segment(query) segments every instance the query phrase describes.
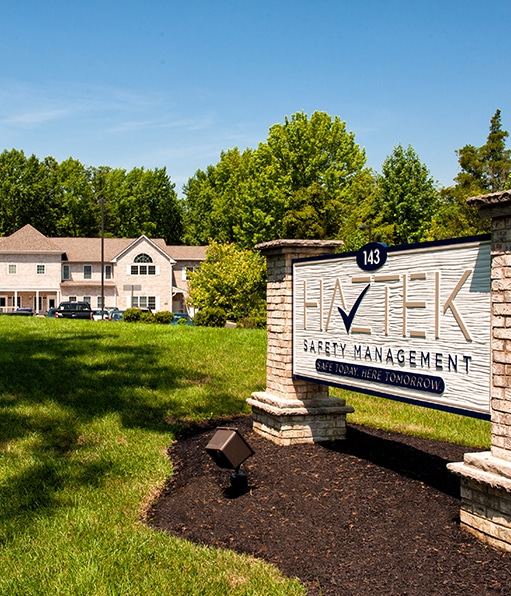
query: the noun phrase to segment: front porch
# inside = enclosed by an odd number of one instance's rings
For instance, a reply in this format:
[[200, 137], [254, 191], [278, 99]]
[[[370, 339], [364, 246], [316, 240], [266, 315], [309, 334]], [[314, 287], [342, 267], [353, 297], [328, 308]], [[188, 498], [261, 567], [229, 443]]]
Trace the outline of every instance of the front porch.
[[18, 308], [32, 308], [35, 314], [44, 314], [51, 308], [58, 306], [60, 299], [60, 289], [37, 289], [24, 288], [20, 289], [0, 289], [0, 313], [5, 314], [13, 312]]

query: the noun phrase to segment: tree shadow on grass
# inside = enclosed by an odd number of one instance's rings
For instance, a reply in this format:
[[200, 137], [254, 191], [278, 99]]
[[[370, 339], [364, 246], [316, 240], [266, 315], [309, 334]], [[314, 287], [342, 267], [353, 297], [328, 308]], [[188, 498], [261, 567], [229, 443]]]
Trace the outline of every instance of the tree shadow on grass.
[[[196, 408], [214, 412], [220, 402], [223, 409], [239, 411], [240, 399], [224, 391], [219, 399], [218, 386], [209, 386], [211, 372], [191, 358], [176, 362], [171, 353], [162, 361], [160, 346], [134, 343], [124, 345], [115, 342], [119, 337], [115, 332], [86, 330], [82, 325], [78, 332], [60, 327], [57, 339], [41, 330], [28, 329], [28, 334], [4, 337], [0, 359], [0, 458], [9, 466], [10, 446], [18, 441], [29, 440], [30, 457], [22, 459], [23, 467], [16, 471], [11, 460], [11, 469], [0, 486], [0, 504], [4, 520], [35, 512], [49, 514], [62, 502], [56, 495], [66, 488], [66, 482], [86, 486], [100, 485], [108, 476], [123, 474], [109, 458], [88, 461], [84, 458], [71, 462], [69, 455], [81, 448], [80, 439], [85, 425], [114, 413], [124, 428], [172, 433], [168, 415], [178, 422], [185, 406], [172, 395], [194, 380], [204, 385], [203, 402]], [[84, 353], [95, 354], [88, 365], [83, 364]], [[187, 404], [186, 415], [194, 415], [193, 404]]]

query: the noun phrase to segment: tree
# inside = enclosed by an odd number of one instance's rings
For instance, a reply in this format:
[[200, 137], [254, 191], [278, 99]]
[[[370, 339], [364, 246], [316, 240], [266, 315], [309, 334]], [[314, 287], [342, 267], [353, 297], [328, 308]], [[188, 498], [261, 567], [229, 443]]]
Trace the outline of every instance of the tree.
[[203, 242], [211, 238], [221, 242], [234, 242], [246, 248], [252, 248], [256, 243], [283, 237], [332, 238], [338, 236], [345, 199], [350, 197], [352, 183], [365, 165], [365, 153], [356, 145], [353, 133], [346, 132], [346, 124], [337, 117], [333, 118], [323, 112], [314, 112], [310, 118], [303, 111], [270, 128], [266, 144], [261, 142], [255, 151], [248, 149], [242, 153], [236, 148], [222, 154], [219, 164], [208, 167], [206, 173], [199, 170], [185, 187], [186, 201], [187, 241]]
[[505, 148], [505, 140], [509, 135], [508, 131], [503, 131], [501, 127], [501, 110], [497, 110], [490, 122], [490, 130], [486, 143], [481, 149], [481, 158], [484, 164], [486, 184], [490, 192], [495, 192], [507, 189], [511, 187], [511, 151]]
[[261, 241], [284, 237], [302, 237], [309, 222], [314, 230], [307, 233], [307, 237], [325, 238], [337, 237], [344, 200], [349, 196], [353, 180], [362, 169], [366, 160], [364, 151], [356, 145], [354, 134], [346, 130], [346, 123], [323, 112], [314, 112], [310, 118], [304, 112], [298, 112], [280, 124], [272, 126], [266, 143], [260, 144], [251, 163], [252, 173], [244, 193], [244, 216], [241, 221], [240, 232], [245, 245], [249, 246]]
[[56, 200], [59, 207], [56, 223], [56, 235], [74, 237], [91, 237], [98, 236], [100, 230], [99, 211], [92, 183], [93, 170], [84, 166], [81, 162], [70, 157], [56, 166], [53, 178], [53, 186]]
[[92, 184], [96, 201], [100, 198], [105, 199], [105, 225], [108, 236], [135, 237], [143, 234], [151, 238], [162, 237], [169, 244], [181, 244], [183, 229], [183, 214], [182, 207], [165, 168], [152, 170], [141, 168], [134, 168], [130, 171], [101, 167], [93, 170]]
[[511, 152], [505, 148], [505, 140], [508, 136], [508, 132], [501, 129], [501, 112], [497, 109], [490, 122], [489, 133], [485, 144], [479, 147], [469, 144], [456, 151], [459, 164], [461, 170], [454, 179], [456, 185], [442, 189], [440, 208], [434, 217], [428, 233], [428, 239], [452, 238], [484, 233], [489, 231], [490, 222], [480, 218], [476, 209], [467, 205], [466, 199], [470, 197], [511, 188]]
[[399, 144], [384, 161], [372, 212], [372, 223], [374, 239], [382, 241], [390, 245], [418, 242], [424, 237], [439, 201], [438, 192], [427, 168], [420, 160], [414, 149], [410, 145], [406, 150]]
[[185, 205], [185, 241], [192, 244], [207, 244], [211, 237], [220, 242], [233, 242], [238, 240], [236, 231], [242, 209], [240, 193], [247, 174], [247, 168], [252, 156], [252, 150], [246, 149], [242, 154], [236, 146], [235, 148], [221, 153], [220, 160], [216, 166], [209, 165], [206, 171], [198, 170], [185, 186], [184, 191], [186, 196]]
[[33, 155], [27, 159], [23, 152], [14, 150], [0, 153], [0, 235], [10, 234], [29, 222], [46, 236], [95, 237], [101, 234], [101, 210], [98, 204], [98, 199], [105, 199], [105, 236], [137, 237], [142, 234], [152, 237], [162, 237], [169, 245], [182, 243], [183, 229], [183, 208], [165, 168], [152, 170], [137, 167], [128, 172], [103, 166], [97, 168], [85, 166], [76, 159], [70, 158], [59, 164], [52, 156], [40, 161]]
[[150, 170], [146, 172], [146, 182], [148, 187], [150, 200], [150, 215], [155, 224], [155, 233], [156, 237], [163, 238], [168, 245], [181, 244], [182, 242], [184, 230], [184, 212], [182, 202], [178, 199], [174, 184], [167, 173], [166, 168], [156, 168], [154, 171]]
[[3, 151], [0, 155], [0, 234], [7, 235], [14, 232], [25, 224], [29, 223], [38, 228], [42, 233], [50, 234], [54, 232], [56, 209], [55, 199], [50, 182], [51, 173], [55, 166], [54, 160], [48, 159], [42, 162], [34, 155], [27, 158], [23, 152], [13, 149], [9, 151]]
[[372, 229], [377, 211], [375, 206], [375, 202], [378, 185], [378, 177], [376, 173], [368, 169], [364, 169], [355, 176], [351, 184], [349, 196], [347, 196], [340, 214], [341, 226], [338, 234], [338, 238], [344, 241], [343, 251], [356, 251], [369, 241], [373, 239], [373, 233]]
[[208, 309], [221, 308], [226, 314], [228, 319], [239, 321], [244, 318], [253, 317], [260, 317], [265, 310], [266, 268], [264, 259], [259, 253], [237, 247], [234, 243], [226, 243], [222, 244], [212, 240], [208, 246], [206, 259], [196, 271], [190, 274], [189, 288], [190, 296], [190, 302], [196, 309]]
[[501, 129], [501, 112], [497, 109], [490, 122], [490, 128], [486, 143], [478, 148], [472, 145], [467, 145], [456, 151], [461, 171], [455, 178], [455, 183], [469, 193], [468, 196], [500, 191], [511, 187], [511, 151], [505, 148], [505, 140], [508, 136], [508, 132]]

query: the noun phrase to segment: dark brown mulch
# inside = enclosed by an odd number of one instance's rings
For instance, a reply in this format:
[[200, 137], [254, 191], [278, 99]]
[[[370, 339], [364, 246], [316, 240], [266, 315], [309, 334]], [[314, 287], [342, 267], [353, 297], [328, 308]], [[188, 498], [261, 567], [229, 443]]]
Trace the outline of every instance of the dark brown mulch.
[[[192, 541], [247, 553], [274, 564], [287, 576], [300, 578], [311, 595], [331, 596], [372, 594], [391, 595], [511, 595], [511, 555], [487, 546], [459, 527], [459, 480], [445, 469], [448, 462], [462, 461], [464, 452], [473, 450], [454, 445], [349, 425], [346, 440], [319, 444], [280, 447], [252, 432], [251, 417], [241, 417], [195, 428], [170, 447], [169, 454], [177, 471], [149, 515], [152, 526]], [[218, 426], [230, 426], [238, 429], [256, 453], [241, 466], [248, 476], [249, 491], [239, 496], [230, 493], [230, 471], [218, 468], [204, 449]]]

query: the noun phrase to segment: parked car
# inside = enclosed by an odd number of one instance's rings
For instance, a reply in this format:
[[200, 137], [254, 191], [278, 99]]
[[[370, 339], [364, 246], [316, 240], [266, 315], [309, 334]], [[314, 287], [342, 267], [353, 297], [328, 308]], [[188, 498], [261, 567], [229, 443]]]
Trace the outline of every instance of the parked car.
[[54, 317], [61, 318], [84, 319], [93, 320], [93, 315], [92, 310], [88, 302], [61, 302], [58, 307]]
[[101, 309], [96, 309], [94, 310], [93, 311], [93, 320], [97, 321], [98, 320], [108, 320], [109, 318], [109, 311], [106, 309], [103, 310], [103, 317]]
[[11, 315], [22, 316], [33, 316], [34, 313], [32, 308], [24, 308], [18, 307], [14, 312], [10, 313]]
[[114, 311], [110, 313], [110, 317], [109, 320], [111, 321], [118, 322], [123, 320], [124, 312], [126, 311], [122, 310], [114, 310]]
[[188, 314], [184, 313], [173, 313], [173, 316], [172, 325], [176, 325], [178, 324], [190, 326], [194, 326], [195, 324], [193, 320]]

